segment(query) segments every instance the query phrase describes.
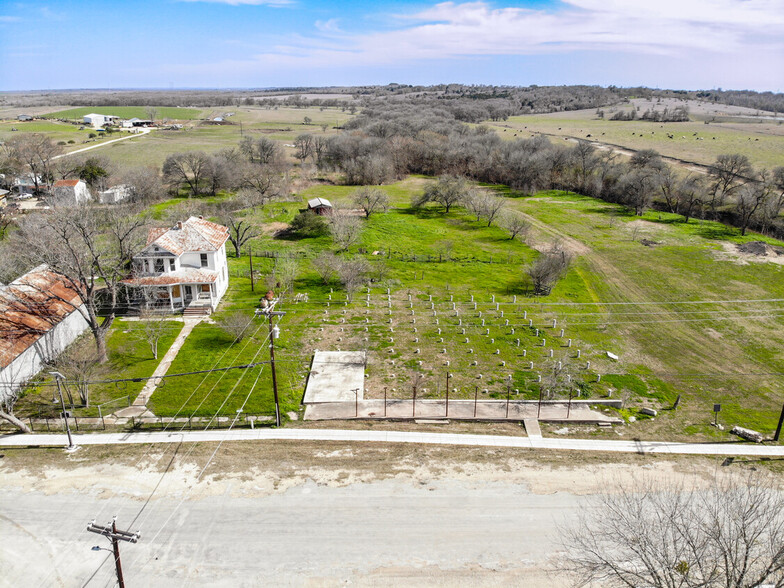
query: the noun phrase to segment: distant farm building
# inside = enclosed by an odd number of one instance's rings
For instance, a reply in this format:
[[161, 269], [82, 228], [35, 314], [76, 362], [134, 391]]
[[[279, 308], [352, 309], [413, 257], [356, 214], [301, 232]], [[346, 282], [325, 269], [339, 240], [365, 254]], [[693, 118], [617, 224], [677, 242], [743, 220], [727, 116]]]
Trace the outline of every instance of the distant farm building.
[[14, 393], [39, 372], [45, 364], [56, 359], [63, 350], [88, 328], [88, 324], [82, 312], [83, 303], [78, 294], [58, 275], [50, 271], [46, 265], [41, 265], [6, 286], [0, 286], [0, 400]]
[[128, 185], [123, 184], [119, 185], [113, 186], [104, 191], [98, 192], [98, 199], [101, 204], [114, 204], [122, 201], [129, 197], [131, 193], [131, 189]]
[[56, 203], [61, 204], [80, 204], [86, 202], [91, 198], [89, 190], [85, 182], [79, 179], [74, 179], [70, 180], [58, 180], [53, 186], [52, 195]]
[[326, 199], [317, 197], [312, 199], [308, 201], [308, 210], [313, 212], [318, 215], [324, 216], [330, 214], [333, 208], [332, 204]]
[[120, 119], [120, 117], [112, 115], [107, 115], [91, 113], [84, 116], [83, 118], [83, 122], [97, 128], [102, 127], [106, 125], [112, 125], [117, 123]]
[[22, 121], [29, 121], [33, 120], [33, 117], [30, 115], [25, 114], [21, 114], [17, 116], [17, 120]]
[[126, 120], [122, 122], [122, 128], [129, 128], [146, 127], [153, 126], [154, 122], [151, 120], [146, 119], [132, 118], [133, 119]]
[[17, 176], [14, 180], [13, 187], [20, 197], [28, 197], [34, 195], [36, 187], [36, 178], [38, 181], [38, 186], [42, 189], [46, 187], [41, 176], [34, 176], [31, 174], [24, 174], [20, 176]]

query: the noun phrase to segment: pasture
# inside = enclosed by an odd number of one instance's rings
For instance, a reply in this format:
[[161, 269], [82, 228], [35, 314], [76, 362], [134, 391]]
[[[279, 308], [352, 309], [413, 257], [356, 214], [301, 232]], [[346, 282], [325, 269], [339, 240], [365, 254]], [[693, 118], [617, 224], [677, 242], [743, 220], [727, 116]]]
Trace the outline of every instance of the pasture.
[[610, 121], [611, 111], [608, 107], [605, 111], [605, 119], [599, 119], [595, 110], [588, 110], [537, 115], [514, 116], [505, 121], [483, 123], [495, 129], [503, 139], [528, 138], [541, 133], [552, 137], [554, 141], [570, 138], [599, 142], [634, 150], [653, 149], [665, 156], [705, 165], [713, 163], [718, 155], [729, 153], [739, 153], [747, 156], [755, 166], [771, 168], [784, 164], [784, 125], [767, 120], [719, 122], [694, 121], [678, 123], [662, 123], [637, 120], [631, 121]]
[[[97, 114], [114, 115], [125, 119], [136, 118], [144, 119], [148, 118], [148, 109], [152, 107], [142, 106], [99, 106], [95, 107], [77, 107], [48, 113], [44, 115], [45, 118], [60, 119], [82, 119], [85, 115], [93, 113]], [[153, 107], [157, 111], [156, 118], [160, 119], [183, 120], [191, 120], [200, 118], [203, 110], [192, 108], [164, 107]]]

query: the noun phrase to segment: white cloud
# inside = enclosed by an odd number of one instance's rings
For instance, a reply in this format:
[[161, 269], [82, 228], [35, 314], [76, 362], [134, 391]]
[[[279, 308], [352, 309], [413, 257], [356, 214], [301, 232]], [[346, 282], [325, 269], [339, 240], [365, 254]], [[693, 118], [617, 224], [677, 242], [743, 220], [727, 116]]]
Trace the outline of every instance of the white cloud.
[[0, 23], [4, 23], [19, 22], [21, 21], [21, 18], [17, 16], [0, 15]]
[[[547, 55], [586, 51], [600, 51], [618, 55], [662, 56], [673, 68], [697, 56], [706, 59], [706, 69], [717, 68], [724, 58], [734, 64], [749, 64], [744, 76], [756, 71], [765, 85], [784, 83], [784, 71], [777, 65], [784, 57], [784, 0], [656, 0], [652, 2], [632, 2], [628, 0], [562, 0], [558, 5], [546, 8], [495, 7], [484, 1], [460, 3], [444, 2], [411, 14], [399, 14], [387, 19], [384, 30], [348, 32], [338, 27], [336, 18], [315, 23], [320, 35], [288, 38], [286, 45], [274, 46], [249, 58], [241, 57], [230, 62], [231, 66], [245, 72], [262, 74], [330, 68], [398, 66], [440, 60], [462, 60], [494, 56]], [[261, 0], [210, 0], [232, 3], [265, 1]]]

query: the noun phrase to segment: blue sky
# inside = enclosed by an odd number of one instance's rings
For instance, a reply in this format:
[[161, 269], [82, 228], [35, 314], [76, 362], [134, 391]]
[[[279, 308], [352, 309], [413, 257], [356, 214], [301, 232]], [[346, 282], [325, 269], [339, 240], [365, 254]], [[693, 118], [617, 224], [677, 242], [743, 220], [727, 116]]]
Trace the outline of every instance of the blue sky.
[[256, 87], [350, 85], [398, 83], [425, 84], [448, 82], [507, 85], [611, 84], [693, 89], [724, 88], [784, 91], [784, 0], [565, 0], [449, 2], [313, 2], [306, 0], [167, 0], [35, 2], [6, 2], [0, 3], [0, 90], [83, 88]]

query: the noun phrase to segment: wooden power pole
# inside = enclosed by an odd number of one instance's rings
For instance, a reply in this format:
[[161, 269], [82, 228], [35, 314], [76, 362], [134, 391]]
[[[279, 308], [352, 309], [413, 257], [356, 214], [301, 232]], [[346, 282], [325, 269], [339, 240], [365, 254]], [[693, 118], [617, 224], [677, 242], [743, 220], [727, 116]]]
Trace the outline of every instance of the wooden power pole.
[[[139, 531], [134, 533], [127, 531], [117, 530], [116, 525], [116, 516], [112, 521], [111, 525], [102, 526], [98, 525], [93, 520], [87, 527], [88, 531], [107, 537], [112, 543], [112, 549], [114, 556], [118, 584], [120, 588], [125, 588], [124, 580], [121, 563], [119, 547], [119, 541], [124, 541], [132, 543], [136, 543], [140, 537]], [[97, 546], [93, 550], [100, 550], [101, 548]]]

